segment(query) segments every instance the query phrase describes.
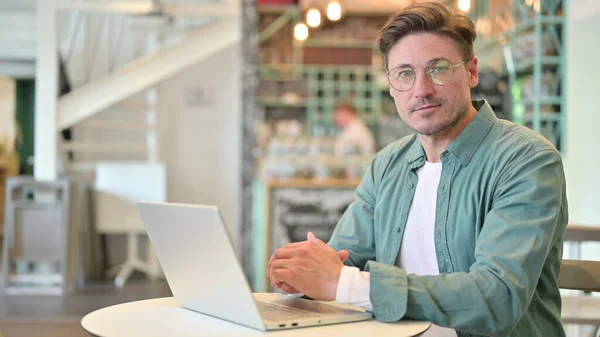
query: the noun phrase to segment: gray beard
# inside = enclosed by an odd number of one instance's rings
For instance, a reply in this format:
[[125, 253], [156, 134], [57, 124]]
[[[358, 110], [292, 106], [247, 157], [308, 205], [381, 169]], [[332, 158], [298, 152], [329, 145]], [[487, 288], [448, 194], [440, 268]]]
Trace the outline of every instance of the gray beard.
[[418, 130], [412, 129], [416, 132], [421, 135], [428, 136], [439, 135], [443, 135], [446, 133], [459, 123], [463, 118], [467, 112], [469, 108], [468, 104], [467, 106], [462, 108], [459, 112], [459, 113], [456, 118], [445, 125], [439, 128], [434, 129], [430, 129], [419, 132]]

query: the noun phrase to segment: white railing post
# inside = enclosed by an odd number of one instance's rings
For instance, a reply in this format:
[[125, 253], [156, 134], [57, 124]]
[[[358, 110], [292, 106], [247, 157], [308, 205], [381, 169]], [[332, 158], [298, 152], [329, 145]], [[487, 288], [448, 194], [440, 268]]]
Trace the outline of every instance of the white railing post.
[[34, 145], [34, 175], [37, 180], [54, 181], [57, 177], [57, 130], [56, 126], [58, 91], [58, 63], [56, 5], [55, 0], [37, 0], [37, 50], [35, 71], [36, 75]]

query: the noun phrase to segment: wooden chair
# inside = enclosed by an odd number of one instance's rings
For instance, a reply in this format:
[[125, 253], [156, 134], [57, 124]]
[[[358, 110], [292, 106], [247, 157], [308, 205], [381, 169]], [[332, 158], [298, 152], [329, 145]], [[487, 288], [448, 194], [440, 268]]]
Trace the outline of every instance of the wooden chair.
[[564, 259], [562, 263], [558, 282], [561, 289], [579, 290], [581, 293], [577, 295], [564, 295], [562, 298], [562, 310], [561, 317], [563, 324], [570, 325], [590, 325], [595, 327], [593, 337], [598, 336], [600, 331], [600, 297], [591, 296], [590, 292], [600, 292], [600, 261], [580, 260], [581, 243], [593, 241], [600, 243], [600, 227], [573, 225], [568, 225], [564, 237], [564, 241], [571, 244], [571, 256], [575, 259]]

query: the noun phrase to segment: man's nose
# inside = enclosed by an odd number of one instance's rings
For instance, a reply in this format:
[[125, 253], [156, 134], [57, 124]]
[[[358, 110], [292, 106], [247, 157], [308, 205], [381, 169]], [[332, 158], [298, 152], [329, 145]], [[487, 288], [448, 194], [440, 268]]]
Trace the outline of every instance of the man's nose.
[[427, 97], [431, 96], [434, 92], [434, 84], [432, 83], [424, 72], [418, 72], [414, 75], [416, 76], [414, 85], [413, 89], [413, 93], [414, 97], [419, 98]]

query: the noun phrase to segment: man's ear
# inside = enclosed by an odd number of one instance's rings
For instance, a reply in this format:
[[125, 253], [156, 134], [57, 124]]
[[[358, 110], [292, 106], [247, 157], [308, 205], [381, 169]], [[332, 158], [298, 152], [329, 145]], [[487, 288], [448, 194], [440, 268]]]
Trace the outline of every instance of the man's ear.
[[477, 86], [479, 77], [478, 64], [478, 59], [475, 57], [466, 63], [466, 67], [468, 72], [469, 79], [468, 80], [470, 88], [473, 88]]

